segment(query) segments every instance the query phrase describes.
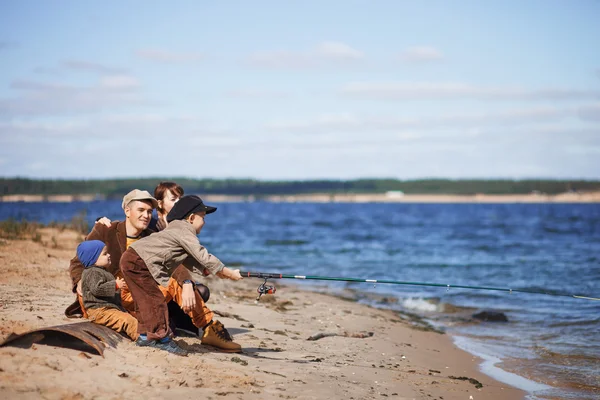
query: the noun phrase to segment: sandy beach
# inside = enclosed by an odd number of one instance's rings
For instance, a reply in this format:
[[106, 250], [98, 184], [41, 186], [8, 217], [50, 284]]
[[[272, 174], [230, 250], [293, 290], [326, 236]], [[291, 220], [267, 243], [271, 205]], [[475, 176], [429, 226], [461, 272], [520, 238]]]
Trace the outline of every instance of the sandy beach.
[[[499, 382], [479, 372], [480, 360], [454, 346], [450, 337], [424, 328], [405, 315], [388, 310], [380, 310], [339, 298], [280, 285], [275, 295], [266, 296], [256, 305], [256, 288], [261, 282], [255, 278], [237, 282], [207, 279], [212, 295], [208, 303], [244, 350], [242, 354], [225, 354], [201, 345], [199, 338], [181, 334], [175, 340], [192, 353], [187, 357], [180, 357], [155, 350], [137, 347], [125, 338], [116, 348], [107, 348], [103, 356], [68, 348], [37, 344], [29, 348], [0, 347], [0, 394], [7, 399], [175, 398], [240, 399], [363, 399], [386, 398], [409, 399], [522, 399], [526, 393]], [[82, 235], [69, 230], [42, 228], [36, 241], [0, 239], [0, 342], [13, 333], [23, 333], [33, 329], [81, 321], [64, 318], [63, 310], [74, 300], [66, 268]], [[307, 340], [316, 336], [324, 336], [317, 340]]]

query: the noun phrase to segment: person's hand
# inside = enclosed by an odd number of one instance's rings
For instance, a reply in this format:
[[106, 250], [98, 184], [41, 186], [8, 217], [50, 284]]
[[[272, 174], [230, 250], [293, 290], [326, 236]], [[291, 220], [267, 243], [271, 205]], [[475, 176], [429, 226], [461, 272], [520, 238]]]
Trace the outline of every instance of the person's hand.
[[122, 289], [127, 288], [127, 284], [125, 280], [124, 279], [119, 277], [115, 279], [117, 288], [120, 289]]
[[167, 224], [166, 219], [163, 219], [159, 217], [157, 220], [157, 224], [156, 224], [158, 231], [160, 231], [164, 230], [167, 226]]
[[111, 225], [111, 220], [106, 217], [101, 217], [95, 223], [97, 224], [101, 224], [107, 226], [105, 227], [110, 227]]
[[233, 270], [226, 267], [224, 267], [221, 271], [216, 274], [219, 278], [226, 279], [235, 280], [233, 281], [241, 280], [242, 278], [239, 269], [237, 269]]
[[230, 279], [235, 281], [243, 279], [242, 278], [239, 268], [234, 270], [230, 270], [229, 280]]
[[181, 307], [184, 312], [189, 312], [193, 310], [196, 306], [196, 299], [193, 284], [189, 283], [184, 283], [182, 291], [182, 303]]
[[82, 296], [82, 282], [83, 281], [79, 280], [76, 286], [76, 291], [79, 296]]

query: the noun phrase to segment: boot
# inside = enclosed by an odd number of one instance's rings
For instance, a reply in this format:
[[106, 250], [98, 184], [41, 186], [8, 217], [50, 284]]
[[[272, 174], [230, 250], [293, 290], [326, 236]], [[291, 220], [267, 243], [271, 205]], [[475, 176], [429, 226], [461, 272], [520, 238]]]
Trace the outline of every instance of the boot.
[[208, 325], [204, 330], [201, 340], [202, 344], [215, 347], [224, 352], [236, 353], [241, 351], [241, 346], [233, 341], [229, 333], [222, 323], [217, 320]]

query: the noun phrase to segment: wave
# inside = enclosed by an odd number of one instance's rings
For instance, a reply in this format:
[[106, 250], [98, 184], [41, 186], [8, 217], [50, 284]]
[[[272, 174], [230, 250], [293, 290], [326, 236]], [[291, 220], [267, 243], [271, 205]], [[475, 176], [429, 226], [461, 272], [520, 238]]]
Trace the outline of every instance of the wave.
[[573, 354], [555, 352], [543, 346], [537, 346], [533, 348], [539, 356], [543, 359], [552, 359], [554, 364], [572, 365], [574, 360], [582, 361], [586, 361], [595, 364], [600, 362], [600, 357], [593, 355], [588, 354], [572, 353]]
[[597, 319], [587, 320], [567, 321], [555, 323], [548, 325], [548, 326], [552, 328], [557, 327], [578, 326], [582, 326], [593, 325], [600, 323], [600, 318], [595, 318]]
[[303, 240], [273, 240], [269, 239], [265, 241], [265, 245], [270, 246], [288, 246], [293, 245], [291, 246], [309, 244], [310, 242], [311, 241]]
[[405, 309], [418, 311], [423, 312], [435, 312], [440, 311], [439, 305], [434, 304], [429, 300], [421, 298], [409, 298], [402, 301], [401, 304]]

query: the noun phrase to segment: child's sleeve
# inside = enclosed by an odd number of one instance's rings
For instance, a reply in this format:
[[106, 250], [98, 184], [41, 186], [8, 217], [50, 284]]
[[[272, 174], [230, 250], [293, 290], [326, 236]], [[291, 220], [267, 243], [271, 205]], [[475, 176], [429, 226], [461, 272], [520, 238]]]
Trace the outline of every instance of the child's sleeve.
[[100, 273], [99, 271], [88, 271], [90, 272], [86, 278], [85, 286], [83, 290], [89, 291], [93, 296], [98, 297], [114, 297], [116, 293], [116, 285], [114, 277], [109, 278], [107, 274]]
[[[201, 245], [196, 235], [191, 233], [188, 235], [187, 233], [180, 236], [180, 243], [186, 252], [203, 267], [210, 271], [213, 275], [221, 271], [225, 266], [218, 258], [208, 252], [205, 247]], [[203, 272], [199, 270], [192, 272], [201, 273]], [[189, 265], [189, 262], [184, 262], [184, 265]]]

